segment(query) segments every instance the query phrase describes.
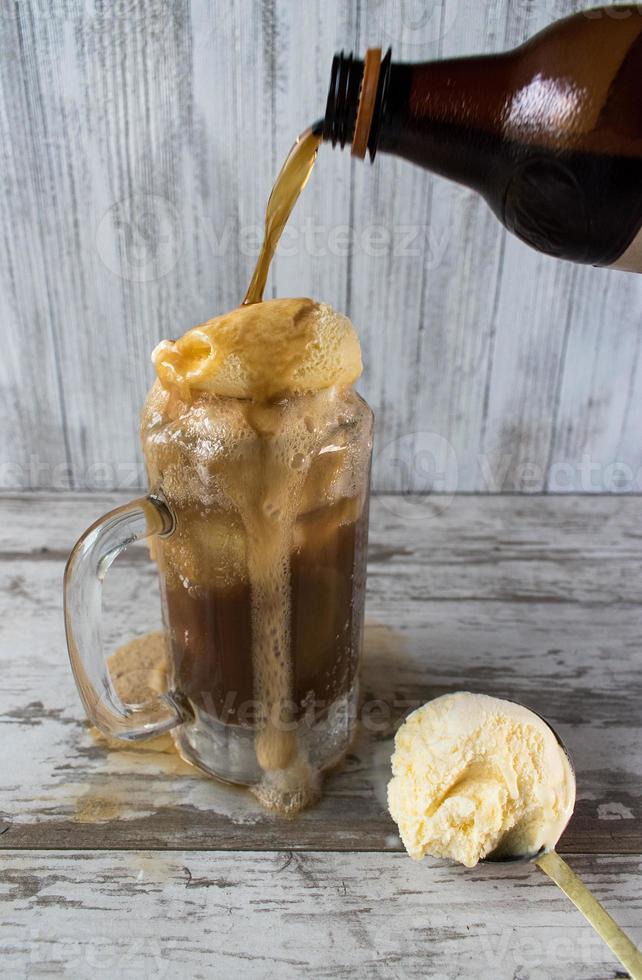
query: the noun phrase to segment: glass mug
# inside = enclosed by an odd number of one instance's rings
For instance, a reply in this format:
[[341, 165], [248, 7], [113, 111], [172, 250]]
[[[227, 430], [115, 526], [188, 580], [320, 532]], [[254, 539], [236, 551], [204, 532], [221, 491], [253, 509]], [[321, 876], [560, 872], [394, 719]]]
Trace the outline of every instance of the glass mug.
[[[352, 389], [324, 391], [265, 404], [201, 394], [190, 402], [178, 402], [156, 383], [143, 411], [142, 437], [151, 493], [103, 516], [82, 535], [70, 555], [65, 575], [65, 620], [69, 653], [76, 683], [89, 719], [105, 734], [128, 740], [146, 738], [171, 730], [178, 751], [188, 761], [221, 779], [246, 785], [258, 784], [266, 768], [286, 767], [294, 739], [297, 751], [316, 771], [338, 764], [351, 743], [356, 718], [357, 674], [363, 635], [369, 490], [373, 413]], [[112, 562], [130, 543], [147, 537], [159, 571], [168, 666], [168, 690], [141, 704], [124, 704], [111, 684], [100, 624], [102, 581]], [[265, 736], [276, 727], [282, 733], [276, 740]]]

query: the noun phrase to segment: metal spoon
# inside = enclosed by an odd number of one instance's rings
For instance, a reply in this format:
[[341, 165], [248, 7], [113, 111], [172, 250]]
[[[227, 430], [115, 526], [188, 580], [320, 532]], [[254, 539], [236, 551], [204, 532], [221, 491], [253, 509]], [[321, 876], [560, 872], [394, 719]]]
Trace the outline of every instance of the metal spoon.
[[[642, 954], [631, 940], [617, 924], [587, 887], [555, 850], [543, 848], [533, 854], [512, 854], [503, 850], [501, 845], [486, 857], [485, 861], [502, 862], [532, 861], [559, 886], [609, 947], [634, 980], [642, 980]], [[575, 771], [569, 751], [560, 736], [549, 722], [542, 718], [545, 723], [551, 729], [568, 760], [573, 780], [573, 797], [575, 797]], [[566, 828], [563, 827], [557, 842]]]

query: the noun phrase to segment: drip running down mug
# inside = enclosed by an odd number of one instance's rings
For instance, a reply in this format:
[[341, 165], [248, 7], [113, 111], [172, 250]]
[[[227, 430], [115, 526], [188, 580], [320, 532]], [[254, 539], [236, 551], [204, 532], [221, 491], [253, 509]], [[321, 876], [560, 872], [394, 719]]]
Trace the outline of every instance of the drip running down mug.
[[[267, 769], [286, 769], [298, 758], [317, 771], [336, 764], [348, 748], [355, 725], [358, 663], [362, 643], [369, 488], [373, 417], [368, 405], [350, 388], [325, 390], [264, 403], [199, 393], [187, 403], [170, 396], [157, 382], [149, 394], [142, 418], [142, 441], [152, 492], [103, 516], [83, 534], [71, 553], [65, 575], [65, 618], [69, 653], [78, 689], [89, 718], [103, 733], [126, 740], [147, 738], [171, 730], [180, 755], [212, 775], [246, 785], [258, 783]], [[129, 544], [146, 537], [159, 571], [168, 664], [168, 690], [140, 704], [123, 703], [110, 678], [102, 634], [102, 582], [113, 561]]]

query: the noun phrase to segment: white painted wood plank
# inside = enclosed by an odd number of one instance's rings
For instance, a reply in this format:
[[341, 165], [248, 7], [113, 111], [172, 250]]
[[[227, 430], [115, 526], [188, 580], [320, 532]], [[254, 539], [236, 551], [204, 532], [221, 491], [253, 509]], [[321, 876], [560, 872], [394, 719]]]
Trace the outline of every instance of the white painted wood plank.
[[[370, 574], [389, 576], [395, 599], [410, 601], [413, 594], [436, 600], [466, 599], [611, 603], [641, 601], [637, 570], [642, 554], [640, 527], [642, 520], [642, 498], [630, 496], [595, 496], [589, 499], [550, 499], [540, 496], [436, 496], [414, 497], [381, 495], [371, 499]], [[0, 511], [3, 527], [2, 551], [7, 575], [16, 570], [16, 559], [49, 558], [64, 560], [76, 539], [97, 517], [132, 498], [128, 494], [52, 494], [0, 495]]]
[[[115, 497], [72, 495], [1, 499], [0, 522], [10, 530], [0, 564], [0, 640], [5, 681], [0, 689], [0, 722], [6, 754], [0, 790], [0, 817], [7, 825], [0, 846], [94, 846], [97, 833], [104, 846], [325, 847], [330, 833], [334, 848], [398, 848], [384, 803], [392, 736], [400, 716], [429, 698], [459, 687], [522, 700], [552, 720], [568, 743], [578, 768], [578, 808], [564, 846], [575, 850], [628, 852], [642, 848], [642, 755], [640, 751], [641, 690], [639, 672], [639, 498], [460, 497], [438, 518], [438, 499], [396, 500], [402, 511], [391, 510], [392, 498], [376, 498], [373, 505], [365, 651], [362, 674], [363, 730], [344, 767], [329, 777], [323, 802], [291, 824], [266, 816], [248, 795], [208, 780], [176, 758], [169, 741], [125, 749], [95, 738], [88, 729], [66, 659], [61, 613], [62, 568], [69, 540]], [[107, 634], [111, 647], [160, 623], [155, 570], [142, 555], [118, 561], [109, 576], [106, 598]]]
[[[573, 317], [569, 327], [567, 352], [559, 392], [546, 488], [553, 492], [637, 491], [642, 486], [642, 398], [642, 358], [640, 353], [642, 314], [641, 276], [610, 276], [607, 271], [581, 270]], [[590, 287], [592, 282], [601, 279], [602, 291], [596, 296]], [[576, 465], [577, 460], [584, 460], [581, 468]]]
[[[264, 54], [276, 40], [271, 33], [269, 10], [252, 5], [153, 2], [136, 5], [136, 16], [126, 16], [119, 7], [72, 6], [68, 16], [30, 16], [30, 5], [19, 5], [20, 17], [1, 20], [5, 48], [14, 47], [18, 31], [25, 48], [6, 87], [20, 90], [24, 70], [27, 93], [40, 127], [26, 113], [12, 112], [9, 135], [34, 141], [21, 163], [42, 194], [33, 205], [42, 218], [36, 246], [51, 267], [51, 296], [31, 278], [20, 292], [39, 303], [52, 323], [73, 472], [71, 486], [141, 482], [142, 468], [138, 443], [138, 414], [151, 379], [150, 352], [160, 338], [180, 334], [190, 326], [241, 301], [254, 257], [242, 255], [248, 224], [260, 222], [273, 174], [271, 145], [274, 122], [266, 113]], [[35, 419], [24, 440], [42, 466], [38, 482], [60, 489], [70, 484], [61, 449], [48, 448], [47, 427], [40, 436]], [[29, 332], [10, 325], [11, 335], [41, 364], [40, 324], [36, 321]], [[30, 249], [18, 240], [12, 247], [23, 280], [29, 276]], [[22, 398], [32, 399], [31, 374], [23, 372]], [[15, 206], [8, 195], [8, 226], [16, 220]], [[8, 427], [7, 448], [19, 441]], [[22, 485], [34, 483], [29, 470]]]
[[[416, 198], [428, 201], [426, 236], [431, 254], [428, 262], [423, 248], [417, 260], [416, 284], [409, 285], [408, 298], [415, 290], [420, 303], [416, 327], [410, 326], [411, 336], [406, 377], [392, 376], [386, 349], [377, 352], [387, 391], [386, 405], [395, 405], [395, 391], [408, 391], [409, 418], [393, 436], [403, 440], [402, 459], [413, 444], [411, 460], [397, 473], [388, 464], [378, 483], [388, 490], [403, 490], [408, 483], [415, 490], [431, 489], [422, 464], [422, 449], [448, 447], [435, 489], [471, 489], [477, 486], [478, 472], [477, 457], [482, 439], [488, 377], [493, 361], [495, 325], [506, 235], [484, 201], [471, 191], [402, 163], [397, 178], [403, 195], [407, 179], [413, 182]], [[504, 49], [514, 42], [505, 25], [510, 7], [449, 0], [441, 6], [441, 18], [428, 20], [424, 29], [433, 35], [436, 48], [427, 57], [447, 57]], [[411, 60], [423, 60], [422, 31], [412, 19], [407, 53], [401, 55]], [[389, 450], [385, 455], [386, 463], [395, 456]], [[395, 341], [389, 337], [388, 350], [394, 349]], [[407, 431], [417, 434], [410, 444]], [[387, 212], [384, 183], [383, 213]]]
[[[0, 215], [5, 254], [0, 273], [0, 317], [10, 343], [0, 368], [2, 431], [0, 487], [129, 486], [142, 478], [136, 421], [151, 374], [148, 355], [156, 342], [237, 303], [249, 278], [269, 187], [291, 141], [323, 108], [333, 51], [392, 43], [394, 56], [405, 61], [504, 48], [524, 39], [554, 18], [586, 5], [572, 0], [542, 0], [521, 4], [444, 0], [425, 9], [387, 0], [372, 5], [283, 1], [260, 5], [218, 0], [151, 0], [124, 14], [122, 5], [19, 3], [0, 17], [0, 128], [5, 146]], [[451, 449], [444, 469], [443, 490], [558, 489], [552, 463], [571, 467], [571, 490], [582, 486], [581, 460], [588, 453], [603, 464], [595, 489], [609, 489], [609, 464], [624, 461], [637, 479], [642, 369], [637, 366], [642, 304], [642, 278], [575, 267], [540, 257], [503, 233], [483, 202], [462, 189], [381, 154], [372, 169], [324, 146], [319, 165], [295, 215], [289, 252], [278, 257], [271, 289], [283, 294], [308, 292], [348, 310], [363, 333], [366, 368], [361, 387], [378, 414], [378, 445], [392, 447], [375, 461], [375, 485], [384, 489], [425, 490], [421, 433], [432, 432]], [[509, 459], [503, 478], [488, 483], [487, 467], [495, 459]], [[394, 466], [399, 439], [411, 465]], [[352, 246], [346, 249], [343, 225], [352, 229]]]
[[[64, 374], [59, 343], [59, 324], [52, 309], [55, 299], [58, 269], [51, 250], [47, 248], [50, 220], [45, 201], [52, 187], [42, 174], [57, 146], [50, 142], [49, 122], [39, 100], [40, 81], [33, 46], [20, 30], [18, 20], [4, 8], [0, 21], [0, 140], [2, 148], [2, 177], [0, 193], [0, 216], [3, 260], [0, 264], [0, 316], [4, 356], [0, 360], [1, 451], [0, 460], [0, 485], [22, 487], [52, 481], [51, 470], [56, 466], [63, 486], [68, 486], [69, 447], [65, 431]], [[33, 467], [32, 454], [41, 468]]]
[[[574, 908], [546, 877], [532, 866], [462, 868], [431, 860], [416, 864], [404, 855], [308, 853], [204, 853], [131, 851], [106, 853], [86, 852], [4, 853], [0, 897], [0, 937], [4, 968], [16, 980], [38, 976], [93, 978], [102, 969], [119, 976], [202, 978], [221, 974], [244, 978], [284, 977], [420, 977], [536, 980], [563, 977], [591, 980], [616, 976], [619, 964]], [[642, 866], [639, 858], [572, 858], [571, 863], [617, 920], [638, 942], [642, 940]]]
[[[412, 435], [416, 430], [416, 404], [418, 387], [431, 386], [432, 377], [420, 363], [421, 331], [432, 328], [432, 309], [426, 309], [424, 284], [433, 266], [440, 266], [450, 258], [449, 249], [452, 242], [450, 229], [432, 219], [433, 177], [397, 158], [380, 153], [374, 164], [351, 160], [351, 203], [350, 222], [354, 228], [355, 249], [346, 268], [348, 311], [361, 332], [365, 366], [362, 388], [376, 415], [376, 451], [373, 468], [374, 485], [384, 490], [401, 490], [407, 481], [407, 466], [396, 465], [398, 440], [412, 453]], [[443, 45], [441, 4], [434, 5], [434, 16], [419, 15], [418, 20], [398, 5], [381, 4], [373, 16], [360, 18], [357, 45], [359, 53], [374, 45], [392, 46], [395, 57], [422, 60], [440, 57]], [[448, 371], [441, 362], [438, 369]]]
[[[351, 199], [350, 165], [348, 155], [333, 151], [330, 145], [320, 147], [317, 165], [285, 231], [266, 295], [308, 295], [330, 303], [340, 310], [347, 309], [346, 265], [349, 260], [346, 230], [349, 226]], [[323, 116], [333, 54], [343, 48], [350, 49], [357, 44], [356, 33], [360, 12], [359, 4], [345, 4], [331, 0], [309, 0], [305, 3], [293, 3], [289, 0], [276, 0], [276, 21], [279, 27], [279, 47], [274, 51], [276, 78], [274, 95], [275, 113], [275, 155], [273, 167], [275, 176], [293, 141], [303, 129]]]

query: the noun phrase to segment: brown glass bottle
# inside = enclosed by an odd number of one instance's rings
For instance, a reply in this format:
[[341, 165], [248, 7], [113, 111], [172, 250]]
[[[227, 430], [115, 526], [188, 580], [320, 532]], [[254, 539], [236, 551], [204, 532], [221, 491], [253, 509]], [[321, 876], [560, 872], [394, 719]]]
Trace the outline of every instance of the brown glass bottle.
[[353, 155], [374, 157], [378, 151], [394, 154], [468, 186], [482, 194], [504, 226], [541, 252], [570, 260], [642, 272], [642, 7], [631, 5], [585, 11], [555, 23], [518, 48], [503, 54], [415, 64], [396, 64], [376, 49], [368, 51], [365, 63], [339, 54], [334, 60], [322, 138], [342, 147], [352, 143]]

